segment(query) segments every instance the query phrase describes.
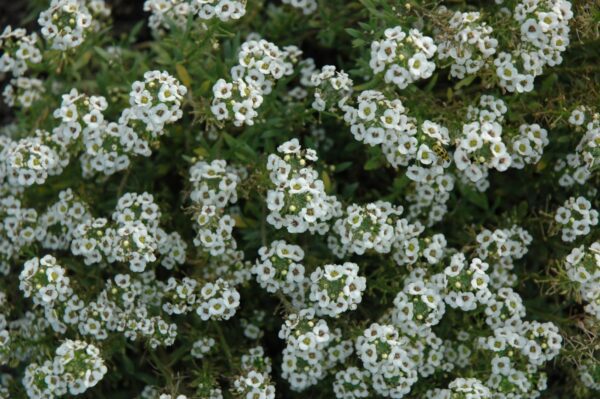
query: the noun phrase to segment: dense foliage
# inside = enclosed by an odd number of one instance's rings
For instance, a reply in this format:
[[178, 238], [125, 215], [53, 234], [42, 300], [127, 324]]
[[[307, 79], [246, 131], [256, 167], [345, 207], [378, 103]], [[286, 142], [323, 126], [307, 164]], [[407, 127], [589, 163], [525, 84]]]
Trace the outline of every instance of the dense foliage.
[[600, 5], [595, 1], [539, 0], [454, 1], [450, 2], [374, 0], [149, 0], [137, 2], [92, 0], [16, 1], [11, 25], [0, 29], [0, 81], [2, 85], [0, 152], [0, 398], [54, 398], [63, 397], [169, 399], [366, 398], [490, 399], [591, 398], [600, 397], [600, 196]]

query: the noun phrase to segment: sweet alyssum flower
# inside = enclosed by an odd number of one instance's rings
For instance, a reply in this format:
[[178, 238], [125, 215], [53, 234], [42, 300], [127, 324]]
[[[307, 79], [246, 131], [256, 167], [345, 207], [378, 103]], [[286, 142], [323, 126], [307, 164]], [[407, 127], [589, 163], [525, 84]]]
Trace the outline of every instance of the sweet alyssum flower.
[[587, 303], [584, 308], [586, 312], [592, 315], [597, 319], [600, 319], [600, 287], [598, 283], [600, 279], [600, 242], [596, 241], [587, 247], [583, 246], [575, 247], [565, 259], [565, 265], [568, 277], [572, 281], [576, 283], [579, 292], [581, 296]]
[[354, 310], [362, 300], [362, 293], [366, 288], [366, 278], [358, 275], [359, 269], [358, 264], [347, 262], [341, 265], [334, 265], [330, 264], [322, 267], [318, 267], [310, 276], [311, 283], [309, 299], [314, 302], [317, 314], [323, 314], [332, 317], [334, 317], [348, 310]]
[[369, 64], [374, 73], [383, 73], [386, 83], [393, 83], [401, 89], [405, 88], [410, 84], [420, 79], [426, 79], [432, 76], [436, 64], [430, 61], [437, 49], [432, 39], [423, 35], [418, 29], [410, 29], [407, 35], [400, 26], [384, 30], [384, 39], [372, 42], [371, 47], [371, 58]]
[[91, 29], [92, 21], [92, 16], [89, 10], [84, 3], [76, 0], [52, 0], [47, 10], [42, 12], [38, 18], [38, 22], [42, 28], [41, 32], [45, 39], [49, 41], [54, 49], [61, 50], [65, 50], [76, 47], [83, 43], [86, 36]]
[[0, 35], [0, 48], [2, 51], [0, 58], [0, 72], [11, 72], [15, 78], [23, 76], [29, 67], [29, 64], [39, 64], [42, 60], [42, 54], [38, 47], [38, 37], [37, 33], [27, 34], [26, 30], [21, 28], [14, 29], [8, 24]]
[[326, 194], [323, 181], [318, 178], [318, 173], [308, 164], [318, 159], [314, 150], [301, 148], [297, 139], [293, 139], [278, 146], [278, 151], [283, 157], [273, 154], [268, 157], [267, 167], [273, 187], [267, 194], [267, 206], [270, 212], [266, 220], [278, 229], [284, 227], [291, 233], [301, 233], [308, 230], [312, 232], [325, 233], [330, 227], [325, 223], [340, 213], [340, 204], [335, 197]]
[[557, 209], [554, 219], [559, 225], [562, 225], [562, 240], [566, 242], [572, 242], [579, 236], [584, 236], [588, 234], [592, 228], [598, 224], [598, 211], [592, 208], [590, 201], [581, 196], [576, 198], [572, 197], [565, 201], [565, 203]]
[[301, 289], [301, 285], [305, 278], [305, 269], [301, 262], [304, 260], [304, 251], [299, 246], [286, 243], [285, 241], [278, 240], [273, 242], [268, 246], [260, 248], [258, 253], [260, 257], [253, 266], [251, 271], [256, 277], [258, 284], [269, 292], [273, 293], [280, 290], [285, 294], [293, 294], [296, 290]]
[[190, 17], [197, 17], [201, 20], [206, 20], [217, 19], [225, 22], [239, 19], [245, 15], [246, 9], [246, 2], [239, 0], [171, 0], [167, 1], [161, 0], [146, 0], [144, 4], [144, 11], [148, 11], [152, 13], [149, 19], [148, 24], [155, 34], [163, 34], [170, 29], [173, 23], [182, 30]]
[[67, 395], [78, 395], [95, 386], [106, 374], [107, 370], [98, 348], [93, 345], [82, 341], [67, 340], [56, 349], [53, 360], [44, 362], [41, 366], [32, 362], [27, 368], [23, 382], [30, 398], [40, 398]]

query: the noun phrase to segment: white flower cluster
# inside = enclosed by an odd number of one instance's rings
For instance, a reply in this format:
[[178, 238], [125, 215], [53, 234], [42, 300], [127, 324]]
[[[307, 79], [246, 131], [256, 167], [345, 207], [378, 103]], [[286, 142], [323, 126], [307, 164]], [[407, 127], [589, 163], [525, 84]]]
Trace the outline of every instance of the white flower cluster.
[[[395, 236], [395, 228], [396, 222], [403, 211], [402, 206], [395, 206], [383, 200], [364, 205], [352, 204], [346, 210], [343, 216], [335, 221], [332, 231], [336, 236], [330, 235], [328, 241], [329, 247], [340, 259], [350, 252], [361, 255], [368, 251], [372, 250], [378, 253], [387, 253], [391, 251]], [[339, 243], [337, 237], [339, 235]]]
[[45, 90], [42, 81], [36, 78], [18, 77], [11, 80], [4, 88], [3, 93], [4, 102], [10, 107], [16, 107], [26, 109], [30, 107], [36, 101], [40, 99]]
[[98, 32], [110, 22], [109, 19], [111, 15], [111, 6], [104, 0], [78, 0], [81, 2], [87, 7], [92, 17], [91, 29], [95, 32]]
[[520, 33], [520, 41], [512, 53], [500, 52], [494, 61], [497, 76], [501, 87], [511, 92], [529, 92], [533, 90], [534, 78], [542, 74], [545, 66], [556, 66], [563, 62], [561, 53], [565, 51], [569, 43], [569, 22], [573, 16], [571, 9], [571, 2], [566, 0], [539, 0], [533, 1], [525, 0], [517, 3], [514, 9], [513, 18], [517, 22]]
[[211, 110], [218, 121], [232, 120], [235, 126], [252, 125], [258, 114], [256, 110], [262, 105], [264, 95], [270, 94], [276, 82], [286, 76], [290, 76], [294, 71], [294, 66], [302, 52], [295, 46], [287, 46], [281, 49], [271, 42], [263, 40], [249, 40], [243, 43], [238, 53], [238, 64], [233, 67], [230, 72], [232, 79], [231, 83], [221, 78], [213, 86], [213, 98]]
[[161, 215], [152, 195], [145, 193], [139, 195], [135, 193], [127, 193], [120, 198], [112, 215], [115, 225], [114, 229], [107, 229], [107, 237], [112, 238], [111, 253], [107, 255], [109, 262], [117, 261], [129, 264], [131, 270], [135, 272], [143, 272], [147, 264], [156, 261], [155, 253], [158, 248], [158, 222]]
[[366, 288], [366, 278], [358, 275], [359, 268], [357, 264], [349, 262], [339, 265], [333, 265], [331, 264], [316, 268], [310, 275], [310, 292], [309, 299], [314, 302], [316, 312], [320, 315], [335, 317], [348, 310], [355, 310], [357, 306], [362, 300], [362, 293]]
[[543, 154], [544, 149], [549, 143], [547, 130], [536, 124], [523, 124], [519, 126], [519, 133], [510, 138], [511, 145], [513, 151], [511, 155], [512, 161], [511, 165], [513, 168], [522, 169], [528, 164], [535, 164], [539, 162]]
[[248, 84], [242, 79], [235, 80], [230, 83], [223, 79], [219, 79], [213, 87], [214, 98], [211, 109], [217, 120], [233, 120], [234, 126], [242, 126], [245, 124], [251, 126], [254, 124], [254, 119], [258, 114], [256, 110], [262, 105], [263, 101], [262, 93], [258, 87]]
[[190, 352], [193, 357], [198, 359], [202, 359], [209, 353], [210, 353], [215, 346], [215, 340], [211, 337], [204, 337], [199, 339], [194, 342]]
[[84, 2], [76, 0], [52, 0], [48, 9], [42, 12], [38, 18], [38, 22], [42, 28], [41, 32], [44, 38], [51, 44], [53, 49], [64, 50], [80, 46], [91, 29], [92, 21], [92, 16]]
[[580, 379], [587, 388], [597, 391], [600, 391], [600, 366], [594, 365], [591, 361], [582, 365], [579, 370]]
[[[140, 338], [146, 339], [150, 348], [155, 348], [161, 345], [168, 346], [174, 344], [177, 333], [177, 325], [169, 323], [160, 316], [154, 314], [154, 309], [160, 308], [160, 294], [157, 289], [155, 276], [153, 272], [149, 271], [144, 273], [134, 275], [124, 274], [118, 274], [112, 279], [106, 280], [105, 287], [95, 299], [84, 306], [76, 315], [71, 317], [74, 322], [78, 322], [79, 332], [84, 336], [88, 335], [98, 340], [104, 340], [108, 338], [110, 333], [119, 333], [129, 340], [134, 341]], [[64, 314], [70, 314], [67, 309]]]
[[436, 389], [430, 390], [425, 393], [426, 397], [430, 399], [490, 399], [493, 397], [489, 388], [484, 385], [481, 381], [475, 378], [458, 378], [449, 383], [448, 389]]
[[[147, 156], [151, 155], [150, 143], [163, 134], [165, 125], [182, 118], [181, 100], [187, 89], [166, 72], [152, 71], [144, 73], [145, 81], [133, 83], [130, 99], [131, 107], [124, 110], [118, 122], [107, 122], [103, 114], [109, 105], [103, 96], [89, 96], [74, 89], [62, 96], [61, 106], [52, 113], [59, 123], [50, 133], [40, 130], [36, 131], [36, 136], [24, 138], [16, 142], [10, 141], [5, 144], [0, 152], [0, 161], [6, 165], [0, 169], [0, 178], [8, 179], [9, 184], [15, 186], [26, 186], [43, 183], [49, 175], [59, 175], [68, 164], [71, 157], [80, 155], [84, 177], [89, 177], [99, 172], [109, 175], [127, 168], [130, 164], [130, 156], [137, 155]], [[26, 102], [35, 98], [39, 85], [36, 80], [23, 78], [25, 83], [13, 96], [19, 96], [16, 100]]]
[[7, 275], [10, 271], [10, 267], [14, 264], [13, 260], [20, 254], [21, 250], [36, 240], [36, 227], [38, 215], [35, 209], [22, 207], [21, 201], [13, 196], [0, 197], [0, 215], [2, 222], [0, 225], [0, 274]]
[[[4, 314], [0, 314], [0, 365], [4, 365], [9, 361], [10, 357], [9, 351], [11, 350], [10, 346], [11, 342], [11, 338], [9, 330], [6, 328], [9, 328], [8, 323]], [[6, 305], [5, 293], [2, 293], [2, 306]], [[0, 392], [0, 394], [4, 392]]]
[[485, 179], [488, 174], [488, 169], [493, 168], [502, 172], [509, 168], [512, 160], [506, 145], [502, 140], [502, 122], [507, 109], [503, 100], [486, 95], [480, 97], [479, 107], [470, 107], [467, 116], [468, 123], [463, 125], [462, 133], [453, 156], [457, 167], [471, 181], [475, 183]]
[[344, 105], [348, 99], [352, 92], [353, 86], [353, 82], [345, 71], [337, 71], [335, 66], [331, 65], [326, 65], [319, 71], [312, 72], [312, 68], [307, 73], [311, 73], [305, 83], [308, 86], [315, 87], [314, 100], [312, 104], [313, 109], [321, 112], [326, 110], [333, 111], [337, 105], [343, 109]]
[[418, 80], [431, 77], [435, 69], [435, 63], [431, 60], [435, 55], [437, 48], [432, 39], [423, 35], [418, 29], [410, 29], [407, 36], [400, 26], [385, 29], [384, 39], [372, 42], [371, 49], [370, 67], [375, 74], [384, 72], [385, 83], [393, 83], [401, 89], [405, 89], [410, 84]]
[[194, 239], [194, 245], [201, 248], [213, 256], [223, 255], [228, 248], [235, 249], [236, 244], [232, 234], [235, 221], [230, 215], [223, 215], [223, 209], [212, 205], [205, 205], [196, 213], [195, 218], [197, 231], [197, 235]]
[[56, 259], [52, 255], [47, 255], [42, 258], [33, 258], [26, 262], [22, 271], [19, 277], [20, 282], [19, 288], [24, 294], [25, 298], [32, 297], [34, 304], [52, 308], [55, 302], [64, 302], [71, 296], [73, 292], [70, 285], [70, 279], [66, 275], [65, 269], [57, 263]]
[[60, 125], [52, 130], [52, 134], [41, 130], [36, 131], [36, 137], [25, 137], [12, 145], [12, 151], [4, 154], [1, 158], [7, 162], [8, 183], [15, 186], [29, 186], [33, 184], [43, 184], [49, 175], [59, 175], [69, 162], [70, 156], [69, 151], [74, 145], [82, 130], [97, 126], [96, 121], [104, 120], [101, 113], [106, 107], [106, 100], [102, 97], [89, 97], [79, 94], [74, 88], [69, 94], [63, 95], [61, 107], [54, 111], [54, 117], [60, 119]]
[[576, 184], [583, 185], [586, 183], [591, 176], [591, 173], [588, 166], [584, 161], [582, 157], [579, 153], [575, 152], [576, 153], [567, 154], [565, 159], [559, 159], [554, 166], [554, 170], [560, 174], [560, 178], [558, 180], [558, 184], [562, 187], [569, 188]]
[[419, 238], [425, 228], [418, 222], [411, 224], [402, 220], [396, 226], [396, 241], [394, 244], [394, 249], [393, 258], [399, 266], [421, 264], [425, 266], [437, 264], [445, 255], [447, 243], [444, 234], [436, 234], [430, 237]]
[[101, 96], [89, 96], [83, 93], [79, 93], [76, 89], [73, 89], [67, 94], [62, 95], [62, 101], [61, 106], [54, 111], [53, 116], [59, 120], [59, 125], [53, 129], [53, 134], [57, 140], [66, 146], [73, 145], [82, 133], [86, 134], [91, 130], [99, 129], [103, 125], [104, 119], [103, 112], [107, 109], [108, 104], [105, 98]]
[[490, 286], [496, 289], [507, 287], [514, 286], [517, 281], [517, 275], [513, 272], [514, 266], [514, 261], [522, 258], [528, 252], [528, 247], [532, 242], [532, 236], [524, 229], [514, 224], [510, 229], [497, 229], [492, 231], [485, 229], [477, 235], [476, 240], [478, 245], [476, 249], [476, 253], [479, 258], [490, 265]]
[[223, 208], [230, 203], [237, 203], [237, 186], [240, 182], [239, 176], [232, 169], [227, 167], [227, 162], [223, 160], [214, 160], [211, 162], [199, 161], [192, 166], [189, 171], [190, 176], [189, 180], [192, 184], [192, 191], [189, 198], [195, 203], [205, 205], [212, 205], [216, 207]]
[[98, 173], [102, 173], [107, 176], [114, 174], [119, 171], [127, 169], [131, 164], [130, 155], [150, 156], [151, 152], [150, 147], [146, 141], [138, 136], [131, 127], [119, 123], [111, 122], [96, 129], [87, 130], [83, 138], [85, 150], [80, 159], [83, 177], [91, 177]]
[[383, 325], [374, 322], [356, 341], [356, 351], [366, 369], [371, 373], [372, 385], [376, 392], [383, 396], [393, 398], [401, 398], [410, 392], [412, 385], [418, 381], [417, 372], [413, 359], [414, 351], [407, 337], [401, 335], [395, 326], [389, 325]]
[[152, 195], [148, 194], [125, 193], [118, 201], [116, 208], [112, 215], [112, 224], [103, 218], [91, 218], [81, 223], [75, 228], [71, 245], [71, 250], [74, 255], [83, 256], [87, 265], [98, 263], [104, 260], [110, 263], [118, 262], [129, 264], [130, 269], [135, 272], [143, 272], [148, 264], [157, 260], [156, 253], [163, 255], [163, 264], [168, 268], [172, 268], [174, 263], [184, 263], [186, 245], [177, 233], [169, 235], [157, 225], [161, 215]]
[[249, 318], [240, 318], [240, 324], [243, 328], [244, 336], [251, 340], [258, 340], [264, 336], [264, 329], [263, 329], [266, 312], [263, 310], [254, 310]]
[[185, 277], [180, 281], [171, 276], [167, 282], [159, 285], [163, 295], [162, 308], [167, 314], [171, 315], [175, 314], [178, 315], [185, 314], [193, 310], [197, 298], [196, 294], [197, 290], [198, 282], [191, 278]]
[[352, 108], [348, 106], [344, 108], [345, 111], [344, 118], [347, 123], [351, 125], [351, 132], [355, 139], [371, 146], [380, 145], [389, 140], [386, 136], [390, 135], [394, 135], [395, 132], [402, 133], [409, 130], [411, 120], [405, 115], [405, 109], [400, 99], [388, 100], [383, 93], [373, 90], [367, 90], [360, 93], [357, 98], [357, 108]]
[[226, 251], [222, 254], [218, 256], [210, 256], [205, 266], [201, 271], [203, 279], [209, 281], [213, 281], [218, 278], [222, 278], [231, 284], [236, 286], [245, 284], [252, 279], [251, 269], [252, 267], [252, 262], [244, 259], [244, 252], [230, 248], [226, 248]]
[[403, 290], [397, 294], [394, 300], [394, 307], [392, 315], [392, 321], [405, 333], [412, 336], [423, 332], [440, 322], [445, 312], [445, 304], [440, 291], [444, 288], [434, 278], [432, 282], [425, 283], [419, 272], [414, 271], [405, 281]]
[[67, 395], [78, 395], [95, 386], [107, 373], [107, 369], [97, 347], [82, 341], [67, 340], [56, 349], [55, 355], [52, 361], [47, 360], [40, 365], [33, 363], [26, 367], [23, 384], [30, 399], [41, 399]]
[[[101, 96], [89, 96], [83, 93], [79, 93], [76, 89], [72, 89], [69, 93], [63, 95], [60, 107], [55, 110], [53, 114], [55, 118], [59, 120], [59, 125], [52, 130], [52, 136], [55, 140], [63, 145], [69, 155], [71, 149], [77, 147], [81, 139], [87, 148], [91, 147], [95, 144], [101, 147], [101, 144], [94, 143], [94, 139], [105, 126], [104, 117], [104, 112], [108, 108], [108, 104], [105, 98]], [[84, 167], [84, 175], [87, 174]]]
[[457, 168], [464, 173], [467, 178], [481, 189], [485, 189], [489, 183], [485, 182], [489, 169], [493, 168], [501, 172], [505, 171], [510, 167], [521, 169], [527, 164], [536, 164], [542, 156], [544, 147], [548, 144], [547, 131], [536, 124], [521, 124], [518, 133], [504, 132], [504, 141], [502, 124], [507, 108], [504, 101], [488, 95], [481, 95], [478, 107], [470, 106], [467, 115], [467, 123], [463, 125], [462, 135], [458, 141], [454, 157]]
[[45, 182], [49, 175], [54, 175], [59, 173], [62, 168], [60, 156], [55, 149], [45, 143], [43, 139], [45, 132], [38, 131], [38, 137], [30, 137], [24, 138], [16, 142], [11, 142], [3, 148], [0, 159], [5, 165], [4, 169], [5, 175], [2, 177], [7, 180], [10, 185], [18, 187], [26, 187], [35, 184], [41, 184]]
[[266, 373], [271, 373], [272, 369], [272, 363], [269, 357], [265, 356], [265, 352], [263, 347], [259, 345], [249, 349], [245, 354], [241, 356], [241, 367], [244, 369], [248, 369], [252, 368], [260, 370]]
[[410, 204], [408, 207], [408, 216], [410, 221], [421, 220], [429, 227], [441, 221], [446, 214], [448, 209], [446, 204], [450, 198], [450, 193], [454, 188], [455, 182], [455, 178], [452, 173], [447, 173], [442, 166], [435, 166], [428, 169], [422, 169], [419, 181], [415, 182], [414, 190], [408, 192], [406, 198]]
[[91, 176], [99, 172], [110, 175], [127, 168], [130, 164], [130, 157], [136, 155], [148, 157], [152, 153], [150, 144], [165, 133], [165, 126], [179, 120], [182, 116], [181, 106], [183, 97], [188, 90], [180, 82], [166, 72], [156, 71], [149, 71], [144, 74], [144, 81], [137, 81], [132, 84], [129, 100], [131, 107], [124, 109], [118, 121], [106, 123], [100, 122], [91, 129], [84, 130], [84, 142], [85, 150], [81, 160], [84, 176]]
[[154, 33], [159, 34], [163, 33], [171, 28], [171, 24], [174, 24], [181, 29], [185, 27], [190, 16], [196, 16], [202, 20], [218, 19], [225, 22], [239, 19], [245, 15], [246, 10], [245, 8], [246, 2], [242, 0], [146, 0], [143, 7], [144, 11], [153, 13], [149, 18], [148, 24]]
[[137, 81], [133, 83], [129, 101], [131, 106], [129, 118], [140, 121], [145, 124], [145, 128], [154, 138], [163, 134], [165, 125], [171, 123], [175, 122], [181, 118], [182, 114], [181, 106], [183, 97], [187, 92], [186, 87], [178, 82], [179, 81], [168, 73], [155, 70], [144, 73], [144, 81]]
[[148, 21], [148, 25], [155, 34], [159, 35], [170, 29], [170, 22], [180, 28], [184, 28], [187, 22], [189, 17], [193, 12], [190, 0], [173, 0], [169, 1], [161, 0], [145, 0], [143, 7], [143, 11], [152, 13], [151, 14]]
[[230, 166], [223, 160], [215, 160], [211, 162], [199, 161], [189, 169], [189, 180], [191, 184], [191, 190], [190, 198], [193, 204], [194, 217], [197, 233], [193, 244], [214, 257], [226, 257], [234, 255], [237, 244], [232, 235], [235, 220], [229, 215], [225, 213], [225, 208], [228, 204], [237, 202], [237, 186], [240, 181], [240, 172]]
[[[572, 111], [568, 121], [572, 125], [579, 131], [585, 124], [586, 131], [577, 146], [575, 152], [566, 155], [565, 159], [559, 159], [555, 165], [555, 171], [561, 174], [558, 182], [561, 187], [570, 187], [575, 184], [584, 185], [590, 178], [593, 174], [594, 166], [598, 164], [598, 159], [600, 159], [600, 113], [594, 113], [590, 116], [586, 115], [587, 107], [579, 106]], [[589, 118], [589, 122], [585, 123]]]
[[537, 398], [546, 387], [546, 375], [540, 371], [545, 363], [557, 356], [561, 348], [562, 338], [556, 326], [550, 323], [529, 322], [525, 321], [495, 329], [493, 335], [488, 337], [479, 337], [477, 343], [479, 347], [491, 351], [494, 355], [491, 361], [491, 374], [486, 384], [495, 393], [506, 395], [500, 397], [531, 398]]
[[[450, 360], [450, 356], [448, 355], [450, 344], [446, 345], [443, 340], [438, 337], [429, 329], [423, 329], [416, 335], [410, 337], [411, 343], [415, 349], [412, 357], [415, 362], [419, 376], [425, 378], [434, 375], [437, 371], [442, 370], [449, 371], [452, 367]], [[402, 326], [398, 326], [402, 331]]]
[[600, 113], [596, 112], [590, 117], [590, 121], [586, 125], [586, 131], [584, 135], [581, 139], [576, 149], [577, 152], [582, 155], [583, 160], [591, 171], [596, 170], [600, 161]]
[[407, 175], [412, 181], [424, 182], [428, 176], [428, 172], [440, 166], [446, 169], [450, 164], [450, 158], [444, 146], [450, 144], [449, 132], [447, 128], [437, 123], [427, 120], [419, 124], [415, 118], [408, 116], [407, 111], [399, 99], [390, 100], [381, 92], [374, 90], [367, 90], [360, 93], [356, 99], [357, 108], [345, 104], [342, 108], [345, 112], [344, 119], [351, 127], [351, 131], [355, 139], [371, 146], [380, 145], [387, 160], [394, 168], [409, 166]]
[[479, 304], [486, 305], [491, 298], [492, 294], [488, 286], [490, 278], [486, 272], [490, 266], [478, 258], [473, 258], [469, 264], [466, 259], [465, 255], [461, 253], [457, 253], [451, 257], [450, 264], [444, 270], [444, 274], [447, 280], [446, 294], [444, 298], [445, 302], [452, 308], [458, 308], [464, 311], [470, 311], [476, 309]]
[[282, 376], [290, 383], [292, 390], [301, 391], [315, 384], [326, 376], [326, 370], [330, 368], [338, 361], [342, 361], [351, 354], [351, 349], [347, 350], [345, 341], [340, 342], [341, 347], [329, 346], [336, 342], [335, 336], [340, 333], [330, 331], [328, 325], [324, 320], [315, 318], [315, 311], [311, 309], [304, 309], [296, 313], [288, 315], [279, 333], [279, 337], [287, 342], [283, 351], [282, 370]]
[[223, 279], [219, 279], [212, 283], [205, 283], [200, 289], [199, 295], [198, 299], [202, 300], [196, 310], [201, 319], [205, 321], [210, 319], [215, 320], [226, 320], [230, 318], [235, 314], [236, 310], [240, 304], [240, 295], [238, 291]]
[[160, 229], [157, 230], [159, 239], [158, 244], [158, 252], [161, 256], [161, 265], [168, 270], [172, 270], [177, 265], [181, 265], [185, 263], [186, 259], [187, 244], [178, 232], [173, 232], [169, 234], [165, 233]]
[[497, 229], [493, 231], [486, 229], [483, 230], [475, 237], [478, 244], [477, 250], [477, 254], [482, 260], [491, 261], [505, 258], [520, 259], [528, 252], [528, 246], [532, 243], [533, 238], [528, 231], [517, 225], [513, 225], [510, 229]]
[[74, 255], [83, 257], [85, 265], [90, 265], [101, 262], [111, 251], [111, 237], [106, 237], [106, 231], [108, 228], [108, 220], [104, 218], [91, 218], [83, 221], [77, 225], [73, 233], [73, 239], [71, 243], [71, 251]]
[[329, 228], [327, 222], [333, 218], [341, 214], [341, 205], [334, 196], [330, 196], [325, 193], [325, 187], [316, 170], [309, 166], [307, 162], [313, 162], [318, 159], [314, 150], [310, 149], [303, 150], [297, 139], [293, 139], [280, 145], [277, 149], [283, 157], [270, 153], [267, 164], [270, 179], [275, 188], [269, 190], [267, 194], [267, 206], [270, 212], [266, 220], [278, 229], [285, 227], [289, 233], [301, 233], [308, 230], [312, 233], [325, 234]]
[[365, 370], [362, 370], [353, 366], [351, 366], [346, 369], [340, 371], [336, 373], [333, 385], [333, 390], [337, 399], [352, 399], [365, 398], [369, 397], [369, 386], [367, 382], [370, 374]]
[[[33, 356], [37, 356], [40, 352], [31, 344], [47, 337], [49, 325], [45, 317], [44, 312], [40, 312], [37, 308], [32, 310], [27, 310], [19, 317], [12, 320], [7, 320], [7, 324], [6, 329], [8, 333], [8, 340], [6, 340], [7, 335], [2, 333], [3, 337], [2, 341], [5, 343], [5, 347], [0, 348], [0, 358], [4, 364], [6, 362], [16, 361], [20, 362], [31, 361]], [[10, 305], [4, 296], [2, 303], [5, 314]]]
[[577, 284], [578, 290], [581, 296], [588, 304], [584, 307], [585, 311], [600, 321], [600, 241], [596, 241], [587, 248], [584, 246], [575, 247], [565, 259], [565, 265], [569, 279]]
[[525, 317], [525, 308], [521, 297], [510, 288], [504, 287], [498, 290], [488, 302], [485, 309], [486, 323], [490, 328], [494, 329], [518, 322]]
[[309, 15], [313, 13], [317, 10], [318, 6], [316, 0], [282, 0], [282, 3], [292, 6], [292, 7], [300, 9], [305, 15]]
[[331, 339], [328, 348], [327, 348], [325, 357], [323, 360], [324, 370], [330, 370], [337, 365], [341, 365], [354, 353], [354, 344], [352, 339], [343, 339], [342, 334], [342, 328], [335, 328], [330, 331]]
[[573, 242], [580, 236], [585, 236], [592, 230], [590, 229], [598, 224], [598, 211], [592, 208], [591, 202], [584, 197], [571, 197], [561, 206], [557, 210], [554, 218], [557, 223], [562, 226], [561, 233], [561, 237], [564, 242]]
[[271, 399], [275, 399], [275, 387], [270, 377], [271, 367], [271, 362], [269, 358], [264, 356], [264, 349], [259, 346], [250, 349], [249, 354], [242, 356], [242, 374], [233, 381], [233, 393], [241, 398], [250, 398]]
[[261, 247], [258, 252], [259, 258], [253, 266], [251, 270], [252, 274], [256, 275], [256, 279], [260, 286], [269, 292], [274, 293], [280, 290], [283, 294], [291, 295], [302, 288], [302, 284], [305, 279], [305, 269], [301, 262], [304, 260], [304, 252], [301, 247], [287, 243], [281, 240], [277, 240], [272, 242], [269, 246]]
[[[498, 46], [498, 41], [491, 36], [493, 32], [492, 27], [481, 21], [481, 14], [478, 12], [461, 12], [457, 11], [449, 18], [447, 27], [450, 32], [441, 31], [436, 36], [436, 41], [438, 44], [437, 55], [439, 60], [443, 60], [450, 59], [450, 75], [455, 78], [462, 79], [467, 75], [471, 75], [476, 73], [483, 68], [489, 58], [494, 55]], [[444, 7], [440, 7], [437, 12], [452, 14]]]
[[20, 77], [24, 75], [30, 64], [39, 64], [42, 60], [41, 51], [37, 48], [38, 41], [38, 37], [36, 33], [27, 34], [26, 30], [21, 28], [14, 29], [8, 24], [0, 35], [0, 50], [2, 50], [2, 54], [0, 57], [0, 72], [11, 72], [14, 77]]

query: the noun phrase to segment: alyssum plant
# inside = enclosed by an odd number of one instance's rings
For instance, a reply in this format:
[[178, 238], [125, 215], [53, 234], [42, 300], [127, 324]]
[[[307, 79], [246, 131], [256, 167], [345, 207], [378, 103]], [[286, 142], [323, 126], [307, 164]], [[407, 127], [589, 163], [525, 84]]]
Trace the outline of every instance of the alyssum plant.
[[0, 75], [3, 97], [0, 155], [0, 398], [46, 399], [63, 397], [168, 399], [373, 398], [479, 399], [595, 398], [600, 395], [600, 242], [598, 189], [600, 164], [600, 6], [594, 2], [559, 0], [498, 0], [494, 2], [357, 0], [147, 0], [143, 3], [95, 0], [31, 0], [25, 28], [5, 26], [0, 35]]

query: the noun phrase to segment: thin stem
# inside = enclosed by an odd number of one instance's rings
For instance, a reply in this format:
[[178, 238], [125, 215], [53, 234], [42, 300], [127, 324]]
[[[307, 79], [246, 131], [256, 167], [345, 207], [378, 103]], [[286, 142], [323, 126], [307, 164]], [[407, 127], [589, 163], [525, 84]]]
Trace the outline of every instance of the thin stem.
[[218, 322], [217, 322], [213, 320], [212, 323], [219, 336], [220, 342], [228, 364], [230, 370], [234, 370], [233, 358], [222, 329]]

